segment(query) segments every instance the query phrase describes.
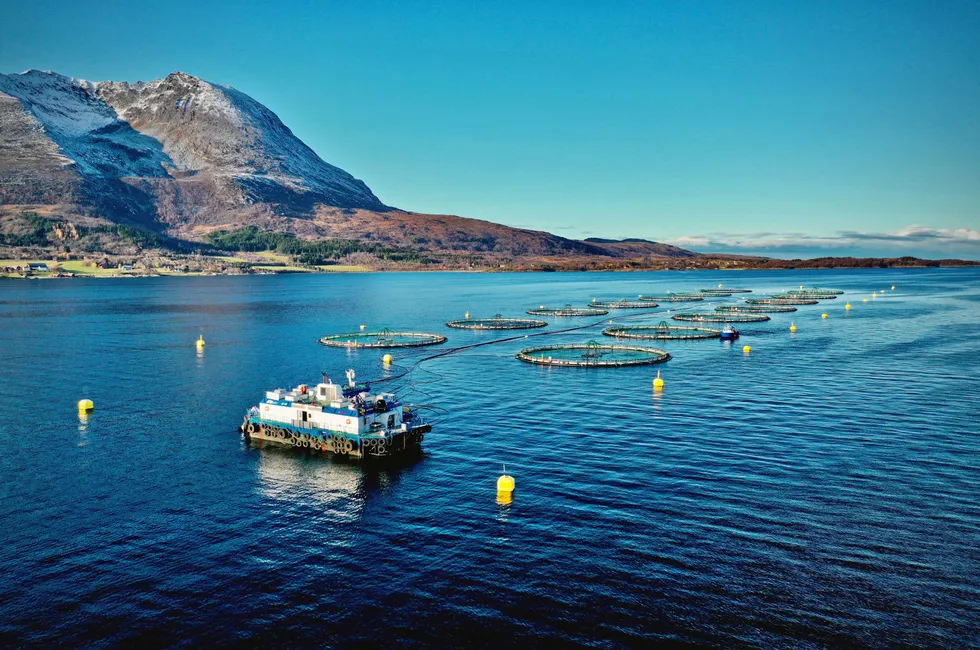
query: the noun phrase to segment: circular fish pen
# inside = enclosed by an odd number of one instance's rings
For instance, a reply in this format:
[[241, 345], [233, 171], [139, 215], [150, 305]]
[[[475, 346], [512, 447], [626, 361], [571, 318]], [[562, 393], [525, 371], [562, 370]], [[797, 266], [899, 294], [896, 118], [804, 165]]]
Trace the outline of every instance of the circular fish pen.
[[793, 296], [815, 298], [822, 298], [820, 297], [832, 298], [844, 294], [844, 290], [828, 289], [815, 288], [811, 289], [799, 289], [787, 291], [786, 294]]
[[515, 357], [527, 363], [552, 366], [598, 368], [603, 367], [618, 367], [657, 364], [668, 360], [672, 357], [664, 350], [636, 346], [612, 344], [603, 344], [593, 340], [583, 344], [570, 344], [545, 346], [522, 349]]
[[797, 307], [789, 305], [756, 305], [720, 305], [715, 307], [716, 312], [735, 313], [788, 313], [797, 311]]
[[749, 323], [770, 321], [770, 317], [764, 314], [742, 313], [708, 312], [706, 313], [679, 313], [672, 316], [674, 320], [689, 322], [739, 323]]
[[638, 296], [640, 301], [659, 302], [688, 302], [703, 301], [703, 296], [696, 294], [668, 294], [664, 295], [650, 296], [642, 295]]
[[745, 299], [746, 304], [753, 305], [811, 305], [818, 304], [818, 301], [814, 299], [798, 298], [757, 298], [753, 299]]
[[708, 294], [718, 295], [723, 294], [746, 293], [750, 293], [753, 291], [751, 289], [741, 288], [726, 288], [720, 287], [716, 289], [704, 289], [700, 290], [701, 293]]
[[656, 302], [640, 300], [632, 301], [625, 298], [617, 301], [594, 301], [588, 306], [609, 309], [634, 309], [655, 308], [659, 306]]
[[699, 294], [705, 298], [730, 297], [733, 295], [732, 292], [725, 290], [701, 290]]
[[602, 331], [604, 335], [619, 338], [656, 340], [692, 340], [697, 339], [720, 338], [721, 330], [709, 328], [687, 326], [669, 325], [666, 321], [662, 321], [658, 324], [653, 326], [627, 326], [611, 327]]
[[329, 335], [320, 338], [319, 343], [329, 347], [352, 348], [395, 348], [418, 347], [441, 344], [447, 341], [446, 337], [438, 334], [422, 332], [396, 332], [385, 328], [376, 332], [357, 332]]
[[604, 309], [587, 307], [583, 308], [574, 307], [567, 303], [563, 308], [548, 308], [543, 306], [537, 309], [532, 309], [527, 311], [528, 315], [543, 316], [599, 316], [609, 314], [608, 310]]
[[450, 321], [445, 324], [449, 327], [461, 329], [484, 330], [512, 330], [531, 329], [545, 327], [548, 323], [542, 320], [521, 318], [505, 318], [499, 314], [489, 318], [470, 318]]

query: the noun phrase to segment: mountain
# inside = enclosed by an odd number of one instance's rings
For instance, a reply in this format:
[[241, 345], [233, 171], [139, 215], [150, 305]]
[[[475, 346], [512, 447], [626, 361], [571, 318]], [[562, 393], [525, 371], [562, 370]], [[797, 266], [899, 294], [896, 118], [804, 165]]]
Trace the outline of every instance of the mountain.
[[0, 74], [0, 216], [19, 206], [53, 215], [99, 217], [114, 223], [142, 228], [183, 240], [202, 241], [215, 229], [230, 230], [250, 226], [312, 239], [323, 237], [348, 238], [432, 252], [475, 253], [509, 256], [692, 257], [689, 251], [651, 242], [576, 241], [551, 234], [450, 215], [425, 215], [385, 206], [364, 182], [323, 160], [291, 132], [272, 111], [242, 92], [180, 72], [149, 82], [90, 82], [46, 71], [31, 70], [20, 74]]
[[149, 224], [158, 221], [173, 226], [188, 223], [223, 223], [228, 212], [262, 213], [262, 205], [272, 212], [310, 214], [317, 203], [344, 208], [387, 209], [362, 181], [323, 161], [266, 108], [243, 93], [178, 72], [148, 83], [89, 82], [53, 73], [33, 70], [20, 74], [0, 74], [0, 203], [75, 203], [110, 216]]

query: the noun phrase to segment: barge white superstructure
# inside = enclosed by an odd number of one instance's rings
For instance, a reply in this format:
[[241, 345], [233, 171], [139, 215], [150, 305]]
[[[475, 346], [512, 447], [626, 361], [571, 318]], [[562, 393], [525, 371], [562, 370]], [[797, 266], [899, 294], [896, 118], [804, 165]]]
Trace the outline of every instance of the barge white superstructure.
[[425, 433], [431, 430], [431, 426], [423, 422], [418, 413], [405, 406], [391, 393], [369, 391], [369, 387], [354, 383], [354, 370], [347, 370], [348, 385], [334, 384], [324, 374], [324, 381], [312, 387], [302, 384], [290, 390], [278, 389], [267, 392], [264, 399], [247, 413], [239, 430], [248, 438], [350, 457], [386, 457], [419, 448]]

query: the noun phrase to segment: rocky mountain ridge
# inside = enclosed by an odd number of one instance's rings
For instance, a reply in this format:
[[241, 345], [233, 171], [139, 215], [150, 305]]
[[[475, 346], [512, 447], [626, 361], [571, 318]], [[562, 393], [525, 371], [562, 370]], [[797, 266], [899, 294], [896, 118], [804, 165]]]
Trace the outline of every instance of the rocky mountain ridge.
[[[21, 74], [0, 74], [0, 203], [75, 203], [114, 219], [127, 219], [151, 226], [155, 220], [173, 228], [183, 221], [224, 221], [224, 215], [235, 211], [309, 214], [316, 203], [345, 208], [388, 209], [365, 184], [344, 171], [323, 161], [264, 106], [238, 91], [177, 72], [152, 82], [89, 82], [49, 72], [31, 70]], [[265, 204], [267, 210], [248, 208]]]

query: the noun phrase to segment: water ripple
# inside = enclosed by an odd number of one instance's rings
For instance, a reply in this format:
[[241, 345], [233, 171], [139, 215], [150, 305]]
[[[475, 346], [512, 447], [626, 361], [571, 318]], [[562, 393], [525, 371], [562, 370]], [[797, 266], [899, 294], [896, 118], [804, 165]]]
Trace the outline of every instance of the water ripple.
[[[398, 274], [4, 283], [0, 300], [0, 354], [8, 380], [0, 383], [3, 528], [0, 537], [0, 640], [6, 645], [102, 645], [477, 646], [620, 646], [967, 647], [980, 638], [980, 431], [974, 414], [980, 370], [980, 273], [974, 270], [915, 269], [800, 272], [572, 274]], [[841, 287], [845, 296], [742, 328], [742, 341], [662, 342], [674, 358], [660, 368], [668, 386], [654, 394], [646, 367], [604, 371], [528, 366], [512, 358], [527, 342], [521, 339], [434, 359], [393, 384], [413, 402], [448, 408], [426, 440], [424, 456], [392, 467], [370, 467], [244, 444], [234, 431], [244, 409], [268, 389], [355, 367], [363, 378], [385, 376], [377, 352], [326, 349], [314, 343], [323, 333], [384, 325], [444, 332], [443, 322], [467, 312], [521, 315], [527, 306], [587, 302], [593, 296], [681, 291], [715, 283], [737, 283], [767, 294], [802, 284]], [[492, 485], [504, 462], [519, 484], [513, 504], [496, 505]], [[606, 318], [585, 329], [546, 337], [560, 343], [602, 338]], [[494, 339], [493, 333], [452, 331], [447, 348]], [[670, 316], [663, 307], [651, 313], [610, 316], [652, 325]], [[95, 400], [98, 410], [81, 423], [73, 406], [82, 396]], [[429, 350], [396, 353], [396, 364], [408, 368]], [[550, 330], [594, 321], [554, 318]], [[210, 343], [200, 356], [190, 343], [202, 333]], [[895, 284], [899, 290], [871, 299], [871, 292]]]

